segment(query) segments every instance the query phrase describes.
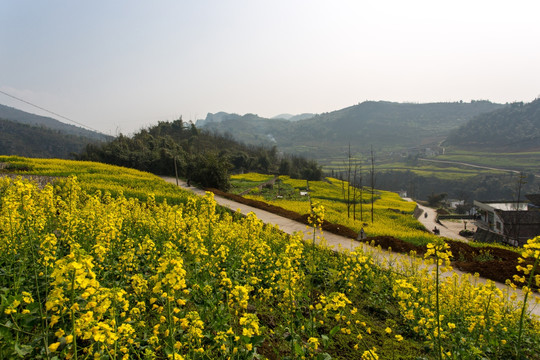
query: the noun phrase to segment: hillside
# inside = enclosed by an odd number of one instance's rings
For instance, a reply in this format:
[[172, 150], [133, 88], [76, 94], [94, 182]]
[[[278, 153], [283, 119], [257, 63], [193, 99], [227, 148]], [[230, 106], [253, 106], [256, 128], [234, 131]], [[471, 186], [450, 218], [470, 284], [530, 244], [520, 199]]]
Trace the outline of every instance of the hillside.
[[52, 158], [61, 158], [66, 159], [72, 157], [72, 154], [81, 152], [88, 143], [97, 142], [98, 139], [63, 133], [59, 130], [54, 130], [43, 127], [32, 126], [25, 124], [7, 120], [0, 118], [0, 154], [5, 155], [16, 155], [29, 157]]
[[452, 130], [464, 124], [475, 116], [504, 107], [504, 105], [484, 101], [421, 104], [367, 101], [347, 108], [314, 116], [310, 118], [293, 122], [274, 119], [265, 119], [254, 115], [236, 116], [232, 118], [224, 118], [219, 122], [201, 122], [198, 126], [222, 133], [230, 133], [248, 143], [259, 143], [276, 144], [282, 151], [323, 159], [341, 156], [346, 146], [350, 141], [353, 153], [366, 151], [372, 143], [377, 151], [393, 151], [441, 142]]
[[272, 134], [282, 133], [283, 129], [288, 129], [291, 123], [289, 120], [281, 118], [267, 119], [254, 114], [246, 114], [242, 116], [237, 114], [229, 114], [221, 112], [216, 114], [208, 114], [205, 120], [197, 120], [196, 127], [222, 134], [229, 134], [237, 140], [247, 144], [258, 145], [272, 146], [277, 144]]
[[107, 135], [77, 126], [64, 123], [55, 119], [45, 116], [36, 115], [4, 105], [0, 105], [0, 119], [4, 119], [23, 124], [46, 128], [59, 131], [60, 132], [66, 134], [74, 135], [96, 140], [107, 140], [112, 138], [112, 136]]
[[280, 114], [273, 117], [270, 119], [283, 119], [291, 121], [297, 121], [311, 118], [315, 116], [317, 114], [309, 113], [303, 113], [301, 114], [296, 115], [288, 114]]
[[475, 151], [495, 150], [500, 152], [505, 151], [540, 151], [540, 98], [528, 104], [516, 103], [512, 104], [508, 107], [491, 112], [479, 115], [452, 132], [444, 143], [445, 146], [456, 146], [454, 147]]
[[160, 122], [156, 125], [142, 130], [131, 137], [120, 135], [112, 141], [102, 145], [89, 145], [77, 158], [81, 160], [88, 160], [129, 167], [162, 175], [175, 176], [177, 171], [180, 177], [186, 178], [204, 187], [212, 187], [222, 189], [228, 189], [229, 177], [228, 172], [259, 171], [265, 173], [279, 173], [312, 180], [320, 179], [322, 171], [316, 162], [307, 160], [297, 156], [278, 155], [276, 147], [269, 147], [248, 145], [234, 140], [230, 135], [222, 135], [199, 129], [192, 124], [187, 124], [179, 119], [172, 122]]
[[69, 124], [64, 123], [52, 118], [33, 114], [0, 104], [0, 119], [4, 119], [23, 124], [56, 130], [62, 133], [79, 136], [95, 140], [107, 140], [113, 137], [107, 135]]

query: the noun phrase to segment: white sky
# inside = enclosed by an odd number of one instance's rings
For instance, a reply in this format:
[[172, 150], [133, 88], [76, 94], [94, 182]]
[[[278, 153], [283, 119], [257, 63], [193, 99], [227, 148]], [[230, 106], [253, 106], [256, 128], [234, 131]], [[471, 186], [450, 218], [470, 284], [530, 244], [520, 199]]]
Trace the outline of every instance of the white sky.
[[[369, 100], [421, 102], [488, 100], [495, 102], [531, 101], [540, 95], [540, 1], [415, 0], [299, 1], [290, 0], [142, 1], [95, 0], [91, 1], [51, 0], [0, 0], [0, 90], [109, 134], [131, 133], [161, 120], [173, 120], [181, 116], [187, 121], [205, 117], [208, 112], [254, 113], [268, 118], [281, 113], [328, 112]], [[0, 103], [42, 115], [51, 115], [0, 93]]]

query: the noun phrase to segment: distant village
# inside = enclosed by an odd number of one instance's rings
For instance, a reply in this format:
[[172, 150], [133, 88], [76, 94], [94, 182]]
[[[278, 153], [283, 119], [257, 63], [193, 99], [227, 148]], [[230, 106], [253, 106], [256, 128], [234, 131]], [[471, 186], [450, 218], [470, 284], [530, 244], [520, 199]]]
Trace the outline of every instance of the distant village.
[[477, 212], [477, 223], [479, 226], [475, 238], [476, 241], [489, 242], [496, 242], [503, 243], [514, 246], [523, 246], [528, 240], [540, 234], [540, 194], [530, 194], [525, 196], [528, 201], [486, 202], [474, 200], [474, 207]]
[[[456, 216], [462, 219], [468, 219], [474, 221], [476, 226], [476, 230], [473, 236], [474, 241], [489, 243], [499, 243], [517, 247], [521, 247], [530, 239], [540, 235], [540, 194], [529, 194], [525, 195], [526, 201], [484, 201], [474, 200], [473, 205], [466, 215]], [[464, 200], [446, 199], [444, 202], [444, 206], [450, 209], [455, 209], [459, 206], [464, 206]], [[400, 193], [402, 196], [407, 194]]]

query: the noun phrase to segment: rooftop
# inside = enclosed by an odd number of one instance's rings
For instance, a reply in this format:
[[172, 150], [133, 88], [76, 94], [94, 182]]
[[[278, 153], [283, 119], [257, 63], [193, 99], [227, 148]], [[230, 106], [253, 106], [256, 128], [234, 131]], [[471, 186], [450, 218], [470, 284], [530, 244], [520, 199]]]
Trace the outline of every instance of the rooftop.
[[510, 201], [506, 202], [500, 201], [497, 202], [481, 201], [481, 203], [489, 206], [497, 210], [508, 211], [514, 211], [516, 210], [525, 211], [529, 208], [527, 202], [516, 202]]
[[529, 194], [525, 196], [530, 202], [536, 206], [540, 206], [540, 194]]

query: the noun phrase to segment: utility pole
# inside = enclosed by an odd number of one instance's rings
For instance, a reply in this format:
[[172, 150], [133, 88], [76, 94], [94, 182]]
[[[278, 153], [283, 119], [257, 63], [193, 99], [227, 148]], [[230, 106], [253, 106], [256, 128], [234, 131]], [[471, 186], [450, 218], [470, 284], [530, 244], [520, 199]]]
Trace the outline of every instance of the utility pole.
[[355, 160], [354, 174], [353, 179], [353, 220], [356, 220], [356, 210], [357, 190], [357, 171], [358, 165]]
[[525, 175], [521, 172], [520, 172], [518, 180], [518, 188], [517, 199], [516, 218], [516, 222], [515, 239], [518, 246], [519, 246], [520, 223], [520, 200], [522, 187], [525, 182], [524, 179], [525, 179]]
[[362, 169], [362, 165], [360, 165], [360, 176], [359, 180], [360, 180], [359, 186], [360, 190], [360, 219], [363, 223], [363, 182]]
[[178, 187], [179, 183], [178, 173], [177, 164], [177, 158], [175, 154], [174, 159], [175, 176], [176, 178], [176, 184]]
[[350, 217], [350, 198], [351, 170], [351, 155], [350, 144], [349, 142], [348, 151], [348, 171], [347, 180], [348, 184], [347, 189], [347, 213], [349, 219]]
[[371, 221], [372, 225], [374, 221], [374, 160], [373, 147], [371, 144]]

